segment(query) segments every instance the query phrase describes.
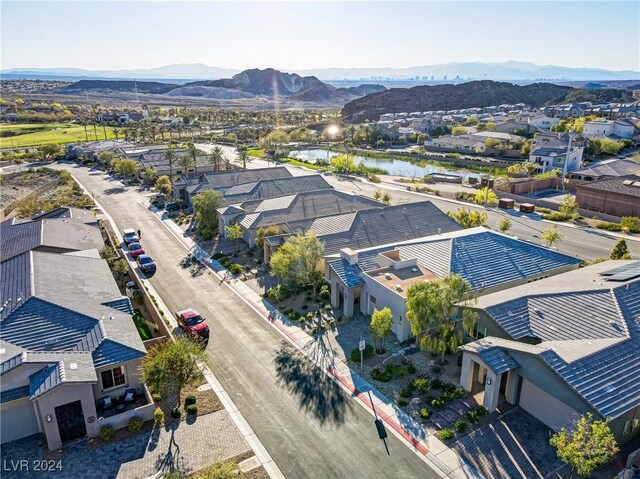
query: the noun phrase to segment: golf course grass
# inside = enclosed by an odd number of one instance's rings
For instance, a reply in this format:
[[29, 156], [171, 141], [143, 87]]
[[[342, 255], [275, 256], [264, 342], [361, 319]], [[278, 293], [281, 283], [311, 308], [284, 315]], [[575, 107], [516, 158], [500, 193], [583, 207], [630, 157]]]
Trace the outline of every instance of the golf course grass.
[[70, 123], [44, 123], [40, 124], [32, 123], [2, 123], [0, 126], [0, 147], [4, 148], [28, 146], [36, 146], [48, 144], [59, 144], [90, 141], [96, 141], [96, 132], [98, 140], [104, 140], [106, 131], [106, 139], [115, 138], [112, 127], [107, 127], [97, 126], [95, 130], [93, 126], [87, 126], [86, 135], [84, 126]]

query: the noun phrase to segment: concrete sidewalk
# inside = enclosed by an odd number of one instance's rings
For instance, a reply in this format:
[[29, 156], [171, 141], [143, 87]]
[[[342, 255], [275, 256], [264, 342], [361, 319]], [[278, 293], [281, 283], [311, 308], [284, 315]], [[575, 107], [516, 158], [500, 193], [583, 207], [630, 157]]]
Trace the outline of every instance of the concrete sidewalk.
[[270, 323], [289, 342], [337, 382], [368, 411], [373, 415], [374, 411], [387, 425], [391, 432], [409, 447], [443, 478], [460, 479], [476, 478], [483, 479], [482, 475], [467, 463], [452, 449], [446, 446], [434, 436], [429, 434], [422, 426], [398, 408], [385, 396], [351, 369], [346, 362], [332, 354], [313, 354], [319, 349], [305, 347], [315, 340], [295, 323], [291, 321], [257, 293], [227, 272], [225, 268], [199, 246], [177, 225], [161, 211], [151, 205], [143, 203], [165, 226], [169, 231], [191, 251], [195, 258], [212, 270], [222, 282], [226, 284], [266, 321]]

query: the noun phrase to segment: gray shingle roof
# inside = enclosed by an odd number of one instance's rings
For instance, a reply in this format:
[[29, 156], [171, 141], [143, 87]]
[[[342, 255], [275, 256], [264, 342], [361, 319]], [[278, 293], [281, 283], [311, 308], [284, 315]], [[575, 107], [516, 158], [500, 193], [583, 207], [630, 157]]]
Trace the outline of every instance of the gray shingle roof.
[[90, 210], [64, 206], [62, 206], [45, 212], [31, 216], [31, 220], [55, 219], [62, 218], [86, 224], [94, 225], [98, 223], [94, 212]]
[[403, 205], [382, 207], [318, 219], [294, 221], [286, 224], [292, 232], [315, 230], [317, 236], [323, 241], [325, 248], [325, 255], [337, 254], [343, 247], [349, 247], [355, 250], [384, 245], [447, 232], [461, 230], [460, 226], [436, 207], [430, 201], [424, 201]]
[[227, 205], [238, 204], [253, 200], [261, 200], [291, 195], [302, 192], [333, 189], [321, 175], [307, 175], [288, 178], [260, 180], [256, 183], [252, 183], [250, 188], [245, 191], [243, 186], [242, 192], [236, 194], [237, 189], [233, 188], [222, 191], [223, 195], [223, 204]]
[[637, 163], [631, 160], [619, 159], [611, 159], [589, 165], [588, 167], [577, 170], [571, 172], [572, 175], [582, 175], [600, 177], [608, 176], [611, 177], [615, 177], [636, 174], [640, 174], [640, 164]]
[[47, 364], [48, 366], [36, 372], [29, 377], [29, 394], [32, 400], [65, 383], [78, 383], [82, 382], [93, 383], [97, 382], [97, 377], [92, 359], [90, 354], [85, 352], [75, 352], [74, 351], [59, 353], [30, 353], [28, 363], [36, 363]]
[[197, 181], [206, 184], [212, 189], [226, 189], [241, 184], [258, 182], [262, 180], [287, 178], [292, 177], [290, 171], [284, 167], [274, 167], [270, 168], [263, 168], [243, 170], [235, 170], [211, 173], [204, 174], [195, 180]]

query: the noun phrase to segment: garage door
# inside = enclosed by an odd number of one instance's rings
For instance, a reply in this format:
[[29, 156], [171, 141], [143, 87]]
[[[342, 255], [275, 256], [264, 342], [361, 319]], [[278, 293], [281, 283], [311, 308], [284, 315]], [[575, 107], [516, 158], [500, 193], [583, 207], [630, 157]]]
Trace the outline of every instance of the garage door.
[[39, 430], [34, 408], [32, 403], [27, 397], [18, 401], [3, 404], [0, 412], [1, 418], [0, 423], [1, 427], [0, 431], [2, 444], [38, 433]]
[[548, 393], [527, 380], [523, 379], [519, 405], [525, 410], [548, 426], [554, 429], [559, 429], [563, 426], [571, 423], [580, 416], [577, 412], [558, 399]]

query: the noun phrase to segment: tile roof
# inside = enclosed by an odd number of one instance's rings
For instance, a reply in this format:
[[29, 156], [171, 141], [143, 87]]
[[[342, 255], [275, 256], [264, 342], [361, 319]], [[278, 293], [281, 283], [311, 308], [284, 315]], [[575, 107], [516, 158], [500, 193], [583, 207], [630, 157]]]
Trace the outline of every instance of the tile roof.
[[32, 353], [29, 359], [29, 363], [35, 363], [48, 364], [48, 366], [36, 372], [29, 377], [29, 394], [32, 400], [65, 383], [78, 383], [82, 382], [93, 383], [97, 382], [97, 377], [92, 359], [90, 354], [85, 352], [65, 352], [63, 353]]
[[250, 188], [245, 191], [243, 185], [241, 193], [236, 193], [239, 189], [233, 188], [222, 191], [223, 195], [223, 204], [228, 205], [235, 205], [253, 200], [262, 200], [291, 195], [302, 192], [322, 190], [332, 188], [322, 175], [307, 175], [287, 178], [261, 180], [256, 183], [252, 183]]
[[461, 229], [459, 225], [441, 211], [429, 201], [423, 201], [404, 205], [390, 206], [358, 211], [351, 213], [318, 219], [310, 219], [288, 222], [288, 227], [292, 232], [303, 231], [315, 231], [317, 236], [323, 241], [326, 256], [335, 254], [345, 247], [349, 247], [355, 250], [379, 246], [452, 231], [457, 231]]
[[327, 262], [329, 266], [340, 279], [344, 285], [350, 288], [360, 286], [366, 284], [361, 274], [362, 271], [358, 265], [358, 264], [351, 265], [344, 259], [341, 258]]
[[34, 215], [30, 219], [34, 221], [46, 219], [53, 219], [62, 218], [86, 224], [90, 224], [94, 225], [98, 223], [94, 212], [91, 210], [62, 206], [45, 212]]
[[[640, 382], [638, 378], [638, 365], [640, 361], [640, 280], [635, 280], [612, 288], [590, 289], [581, 290], [581, 284], [577, 283], [574, 290], [548, 295], [525, 295], [521, 300], [515, 299], [503, 304], [506, 308], [516, 303], [519, 309], [517, 313], [521, 327], [517, 328], [517, 321], [505, 323], [504, 318], [510, 317], [504, 308], [492, 307], [486, 309], [499, 324], [506, 325], [505, 330], [514, 332], [514, 339], [521, 337], [528, 327], [536, 329], [544, 342], [534, 345], [491, 337], [466, 345], [462, 349], [476, 352], [488, 345], [497, 346], [506, 350], [515, 350], [535, 355], [598, 413], [603, 417], [615, 418], [640, 405]], [[523, 307], [531, 302], [537, 305], [535, 309]], [[606, 282], [607, 286], [620, 284]]]
[[610, 178], [592, 182], [578, 184], [577, 187], [578, 191], [582, 189], [610, 192], [640, 198], [640, 175], [627, 175], [614, 178]]
[[235, 170], [211, 173], [203, 174], [198, 181], [208, 184], [209, 188], [216, 189], [229, 188], [238, 185], [248, 183], [257, 182], [262, 180], [288, 178], [292, 176], [291, 172], [285, 167], [273, 167], [269, 168], [262, 168], [243, 170]]
[[613, 177], [629, 175], [633, 174], [640, 175], [640, 164], [630, 160], [620, 159], [611, 159], [589, 165], [588, 167], [577, 170], [572, 170], [571, 175], [589, 175], [598, 177], [607, 176], [613, 176]]
[[501, 349], [496, 347], [484, 349], [478, 352], [478, 355], [489, 368], [497, 375], [516, 368], [520, 366], [510, 355]]

